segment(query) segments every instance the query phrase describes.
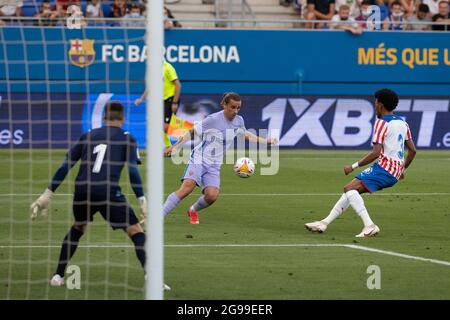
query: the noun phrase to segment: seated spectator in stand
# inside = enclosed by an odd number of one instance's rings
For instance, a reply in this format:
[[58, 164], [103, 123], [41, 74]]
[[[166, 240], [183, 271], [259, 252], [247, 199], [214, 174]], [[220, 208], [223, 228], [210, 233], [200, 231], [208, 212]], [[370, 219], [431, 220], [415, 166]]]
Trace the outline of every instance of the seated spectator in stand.
[[433, 25], [432, 28], [433, 31], [450, 31], [450, 16], [449, 3], [447, 0], [443, 0], [439, 2], [439, 13], [433, 16], [432, 19], [433, 22], [444, 22], [447, 24], [439, 25]]
[[57, 11], [52, 10], [52, 7], [49, 1], [50, 0], [44, 0], [41, 5], [40, 12], [36, 13], [33, 17], [38, 19], [36, 20], [35, 21], [35, 25], [44, 26], [54, 26], [56, 21], [54, 20], [58, 15]]
[[347, 5], [350, 9], [349, 13], [349, 17], [355, 18], [359, 16], [361, 13], [361, 9], [360, 11], [361, 5], [361, 4], [363, 0], [336, 0], [336, 11], [339, 12], [341, 6], [343, 5]]
[[380, 21], [384, 21], [389, 15], [390, 12], [387, 0], [375, 0], [374, 6], [375, 5], [377, 5], [380, 9]]
[[114, 0], [114, 2], [112, 8], [112, 17], [115, 18], [120, 18], [124, 17], [127, 13], [128, 9], [128, 7], [125, 0]]
[[[100, 0], [88, 0], [88, 4], [86, 10], [86, 17], [88, 18], [103, 18], [104, 16], [102, 6], [102, 4]], [[104, 22], [100, 19], [96, 19], [95, 23], [102, 23]], [[94, 21], [89, 21], [90, 23], [94, 22]]]
[[414, 14], [415, 4], [415, 0], [399, 0], [403, 9], [405, 17], [406, 16], [410, 16]]
[[372, 10], [369, 8], [373, 5], [371, 0], [363, 0], [361, 4], [361, 13], [359, 16], [354, 19], [359, 22], [361, 28], [365, 30], [372, 30], [376, 27], [372, 24], [368, 24], [367, 22], [368, 18], [372, 15]]
[[[335, 12], [335, 0], [307, 0], [307, 7], [306, 20], [319, 20], [330, 21], [333, 16]], [[313, 29], [314, 27], [314, 23], [307, 23], [305, 26], [306, 28]], [[317, 23], [316, 28], [320, 28], [325, 24]]]
[[164, 28], [167, 29], [176, 28], [180, 28], [182, 27], [180, 23], [176, 20], [171, 11], [165, 5], [164, 8], [164, 19], [165, 17], [164, 24]]
[[405, 19], [404, 18], [404, 14], [402, 4], [398, 1], [393, 1], [390, 6], [391, 10], [391, 14], [384, 20], [383, 25], [383, 30], [406, 30], [407, 28], [407, 24]]
[[56, 0], [56, 11], [57, 15], [56, 16], [58, 19], [56, 24], [59, 25], [65, 25], [66, 21], [66, 19], [65, 18], [72, 14], [68, 14], [68, 9], [71, 5], [75, 5], [81, 8], [80, 1], [81, 0]]
[[330, 28], [335, 29], [345, 30], [349, 31], [353, 34], [361, 34], [363, 30], [362, 29], [350, 15], [350, 7], [347, 5], [341, 5], [337, 14], [332, 17], [332, 23], [330, 23]]
[[417, 13], [407, 18], [408, 22], [408, 30], [417, 31], [426, 31], [431, 30], [431, 25], [429, 24], [415, 24], [418, 22], [431, 22], [430, 11], [428, 5], [422, 3], [418, 5], [417, 12]]
[[145, 28], [145, 20], [143, 14], [142, 16], [141, 6], [137, 4], [133, 4], [130, 10], [130, 12], [125, 15], [122, 19], [122, 26], [135, 27], [140, 27]]
[[4, 21], [12, 21], [11, 17], [12, 18], [14, 17], [18, 17], [22, 16], [22, 11], [23, 1], [19, 0], [13, 1], [15, 0], [11, 0], [5, 3], [8, 3], [4, 5], [0, 5], [0, 18], [8, 17], [7, 18], [9, 19], [4, 19]]
[[[416, 0], [416, 4], [417, 8], [421, 3], [428, 5], [430, 11], [430, 15], [433, 16], [439, 13], [439, 2], [442, 0]], [[417, 9], [416, 10], [417, 12]]]

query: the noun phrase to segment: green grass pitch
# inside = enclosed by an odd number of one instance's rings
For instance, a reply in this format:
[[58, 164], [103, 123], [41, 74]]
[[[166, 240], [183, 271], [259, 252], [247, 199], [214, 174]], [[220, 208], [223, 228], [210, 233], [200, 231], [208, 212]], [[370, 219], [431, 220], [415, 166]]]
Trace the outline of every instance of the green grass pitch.
[[[369, 213], [382, 230], [378, 237], [358, 240], [353, 236], [361, 231], [362, 223], [351, 208], [323, 234], [311, 234], [304, 227], [304, 223], [323, 218], [338, 199], [343, 187], [352, 178], [343, 174], [343, 166], [359, 159], [365, 151], [281, 151], [280, 170], [276, 176], [262, 176], [257, 173], [250, 179], [240, 179], [233, 174], [231, 165], [223, 166], [221, 196], [216, 204], [200, 213], [200, 225], [189, 225], [186, 209], [197, 199], [199, 190], [182, 202], [165, 221], [165, 281], [173, 290], [165, 293], [165, 299], [450, 299], [450, 263], [450, 224], [450, 152], [419, 152], [405, 179], [392, 188], [364, 197]], [[98, 213], [70, 264], [81, 267], [81, 289], [53, 288], [47, 284], [55, 269], [60, 244], [72, 221], [71, 205], [75, 168], [54, 196], [49, 217], [29, 221], [29, 205], [44, 189], [63, 157], [64, 150], [1, 150], [0, 155], [0, 299], [142, 299], [144, 277], [130, 241], [122, 231], [113, 232]], [[184, 166], [176, 166], [165, 158], [165, 194], [177, 189]], [[367, 270], [370, 265], [379, 266], [381, 274], [381, 289], [368, 290], [367, 285]], [[137, 212], [137, 203], [124, 173], [122, 177], [124, 191]], [[362, 245], [362, 250], [340, 245]], [[373, 253], [365, 248], [375, 248], [383, 251]], [[390, 251], [408, 256], [391, 255]], [[432, 259], [440, 261], [418, 260], [418, 258]]]

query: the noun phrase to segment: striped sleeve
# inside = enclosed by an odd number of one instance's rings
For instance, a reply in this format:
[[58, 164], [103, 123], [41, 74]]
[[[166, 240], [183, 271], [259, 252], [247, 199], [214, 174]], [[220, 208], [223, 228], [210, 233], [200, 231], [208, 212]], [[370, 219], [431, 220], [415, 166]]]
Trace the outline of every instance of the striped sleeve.
[[387, 131], [388, 126], [386, 121], [379, 119], [377, 119], [374, 126], [374, 129], [372, 141], [373, 144], [383, 144]]
[[405, 122], [406, 124], [407, 130], [406, 139], [404, 140], [411, 140], [412, 138], [411, 132], [408, 124]]

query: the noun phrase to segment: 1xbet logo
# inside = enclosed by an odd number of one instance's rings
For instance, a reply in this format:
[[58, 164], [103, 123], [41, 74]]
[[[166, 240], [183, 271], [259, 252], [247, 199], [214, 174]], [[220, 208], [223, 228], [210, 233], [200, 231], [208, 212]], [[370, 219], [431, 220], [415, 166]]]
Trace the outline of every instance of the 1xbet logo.
[[[268, 121], [268, 130], [280, 129], [280, 146], [296, 146], [306, 138], [313, 147], [356, 147], [369, 143], [373, 132], [373, 120], [375, 113], [372, 102], [365, 99], [319, 98], [312, 102], [302, 98], [278, 98], [262, 109], [262, 121]], [[441, 136], [435, 137], [435, 126], [438, 116], [444, 116], [449, 117], [449, 99], [401, 99], [395, 111], [399, 115], [404, 117], [407, 122], [413, 127], [413, 137], [418, 147], [450, 147], [450, 132], [441, 133]], [[290, 126], [288, 119], [295, 116], [297, 120]], [[334, 113], [330, 110], [335, 106]], [[442, 129], [450, 130], [450, 127]], [[421, 116], [419, 120], [417, 115]]]

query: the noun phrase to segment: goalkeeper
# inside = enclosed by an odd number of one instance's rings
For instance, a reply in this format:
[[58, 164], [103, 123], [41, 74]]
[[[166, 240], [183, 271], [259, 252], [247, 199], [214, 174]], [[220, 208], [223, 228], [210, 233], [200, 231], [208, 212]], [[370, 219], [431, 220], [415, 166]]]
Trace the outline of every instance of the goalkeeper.
[[105, 107], [104, 118], [105, 126], [90, 131], [82, 135], [78, 141], [68, 152], [64, 161], [54, 175], [50, 184], [43, 194], [31, 205], [31, 219], [37, 218], [38, 214], [46, 215], [53, 194], [65, 178], [69, 170], [80, 160], [80, 168], [76, 179], [73, 206], [74, 223], [63, 240], [56, 272], [50, 282], [52, 286], [64, 286], [64, 275], [67, 264], [76, 251], [80, 239], [83, 235], [89, 222], [93, 220], [94, 213], [99, 212], [108, 221], [113, 229], [121, 229], [125, 231], [134, 243], [137, 257], [144, 268], [146, 258], [144, 245], [146, 237], [133, 210], [122, 193], [119, 184], [120, 177], [123, 167], [127, 162], [131, 185], [139, 201], [141, 214], [145, 217], [147, 208], [140, 175], [137, 167], [140, 163], [136, 140], [121, 128], [124, 122], [124, 108], [121, 103], [112, 101], [107, 103]]

